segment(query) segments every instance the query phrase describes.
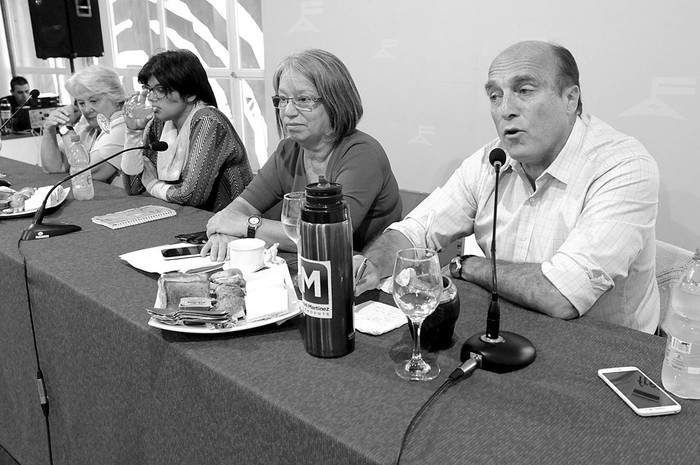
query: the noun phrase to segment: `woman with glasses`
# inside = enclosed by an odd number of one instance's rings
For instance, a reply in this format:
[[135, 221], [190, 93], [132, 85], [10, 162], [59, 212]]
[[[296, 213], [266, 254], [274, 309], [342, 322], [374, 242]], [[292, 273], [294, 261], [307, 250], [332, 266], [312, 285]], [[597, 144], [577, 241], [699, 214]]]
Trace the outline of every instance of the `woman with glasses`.
[[263, 239], [269, 244], [279, 243], [281, 249], [295, 251], [297, 246], [285, 235], [280, 220], [261, 219], [261, 215], [277, 204], [286, 193], [304, 190], [307, 184], [318, 182], [320, 175], [329, 181], [341, 184], [349, 208], [354, 234], [354, 249], [361, 250], [369, 240], [380, 233], [391, 223], [401, 218], [402, 208], [398, 186], [385, 151], [374, 138], [356, 129], [363, 112], [360, 96], [346, 66], [335, 56], [323, 50], [308, 50], [287, 57], [280, 62], [273, 76], [274, 95], [271, 100], [276, 111], [278, 131], [283, 138], [275, 151], [243, 193], [230, 205], [210, 219], [207, 226], [208, 240], [202, 254], [210, 253], [213, 260], [223, 260], [226, 256], [226, 244], [235, 238], [254, 235]]
[[189, 50], [162, 51], [151, 57], [138, 73], [138, 80], [146, 91], [153, 108], [153, 118], [148, 122], [125, 115], [127, 127], [125, 147], [136, 147], [159, 141], [167, 142], [168, 150], [158, 152], [148, 149], [126, 152], [122, 159], [124, 187], [131, 196], [146, 191], [153, 196], [169, 202], [191, 206], [216, 212], [222, 209], [241, 193], [252, 178], [252, 172], [244, 146], [228, 118], [218, 108], [212, 88], [200, 60]]
[[[66, 90], [74, 99], [77, 106], [69, 105], [58, 108], [49, 114], [45, 121], [40, 150], [42, 166], [45, 172], [54, 173], [68, 172], [71, 167], [65, 153], [74, 130], [89, 154], [91, 165], [122, 150], [124, 145], [125, 126], [122, 108], [126, 95], [118, 76], [113, 70], [93, 65], [74, 73], [65, 83]], [[92, 179], [121, 187], [120, 171], [121, 155], [92, 169]], [[60, 143], [56, 133], [63, 137]]]

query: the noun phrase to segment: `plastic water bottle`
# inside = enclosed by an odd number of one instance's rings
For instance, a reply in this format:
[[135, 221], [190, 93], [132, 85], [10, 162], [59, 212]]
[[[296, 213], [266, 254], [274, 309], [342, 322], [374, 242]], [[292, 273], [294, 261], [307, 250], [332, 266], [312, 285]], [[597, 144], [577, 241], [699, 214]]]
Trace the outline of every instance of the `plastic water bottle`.
[[700, 248], [698, 248], [689, 269], [676, 287], [672, 287], [669, 312], [666, 322], [667, 340], [666, 350], [662, 370], [662, 381], [665, 388], [677, 396], [686, 399], [700, 399]]
[[0, 125], [5, 124], [5, 125], [2, 129], [2, 134], [10, 134], [12, 131], [12, 123], [8, 121], [10, 121], [12, 113], [11, 105], [7, 99], [2, 99], [0, 102]]
[[352, 260], [353, 248], [352, 230], [348, 209], [343, 197], [341, 184], [327, 182], [324, 177], [320, 177], [319, 182], [306, 186], [306, 200], [301, 210], [299, 271], [304, 321], [302, 328], [307, 352], [318, 357], [337, 357], [345, 355], [353, 351], [355, 346], [355, 334], [353, 317], [354, 303], [354, 280]]
[[[71, 137], [71, 144], [69, 148], [67, 157], [70, 165], [70, 173], [71, 175], [89, 166], [90, 162], [89, 155], [81, 142], [80, 138], [77, 134]], [[94, 187], [92, 182], [91, 169], [71, 179], [73, 197], [77, 200], [91, 200], [94, 196]]]

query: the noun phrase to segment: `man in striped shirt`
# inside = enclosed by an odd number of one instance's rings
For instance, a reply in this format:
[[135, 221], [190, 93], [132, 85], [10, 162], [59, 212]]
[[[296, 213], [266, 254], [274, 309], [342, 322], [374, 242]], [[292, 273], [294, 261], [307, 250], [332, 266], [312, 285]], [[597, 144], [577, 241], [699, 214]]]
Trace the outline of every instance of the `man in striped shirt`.
[[[402, 221], [394, 224], [363, 252], [369, 263], [356, 291], [360, 293], [377, 285], [379, 278], [390, 275], [396, 250], [421, 245], [439, 249], [459, 238], [473, 234], [487, 258], [463, 257], [453, 269], [456, 276], [491, 289], [490, 257], [495, 177], [488, 155], [497, 146], [508, 154], [501, 171], [498, 196], [497, 241], [499, 293], [508, 300], [556, 318], [570, 319], [585, 314], [645, 332], [654, 332], [659, 322], [659, 298], [655, 278], [655, 226], [660, 176], [655, 162], [638, 140], [618, 132], [593, 116], [583, 114], [577, 64], [567, 49], [544, 42], [528, 41], [515, 44], [501, 53], [491, 64], [485, 89], [491, 103], [491, 114], [499, 136], [463, 162], [443, 187], [438, 188]], [[426, 226], [433, 211], [435, 216], [428, 232]]]

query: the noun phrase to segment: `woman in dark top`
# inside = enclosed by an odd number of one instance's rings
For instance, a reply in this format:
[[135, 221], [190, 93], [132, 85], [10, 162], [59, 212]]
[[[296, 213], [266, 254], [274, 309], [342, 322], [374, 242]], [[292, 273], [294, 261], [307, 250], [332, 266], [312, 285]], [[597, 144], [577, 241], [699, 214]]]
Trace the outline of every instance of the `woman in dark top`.
[[[353, 231], [353, 245], [355, 250], [361, 250], [369, 240], [378, 235], [390, 224], [401, 219], [402, 207], [398, 186], [387, 156], [379, 141], [355, 128], [363, 114], [362, 102], [348, 69], [337, 57], [323, 50], [307, 50], [282, 59], [273, 76], [273, 87], [276, 94], [271, 98], [276, 111], [279, 133], [285, 136], [273, 154], [243, 193], [227, 207], [209, 220], [207, 227], [209, 240], [202, 254], [210, 253], [213, 260], [222, 260], [226, 257], [228, 241], [248, 235], [248, 219], [259, 220], [259, 216], [278, 203], [286, 193], [303, 190], [307, 184], [318, 182], [320, 176], [342, 185], [343, 193], [349, 208]], [[254, 232], [268, 244], [279, 243], [281, 249], [295, 251], [297, 246], [284, 234], [281, 222], [265, 218]]]
[[127, 152], [122, 156], [124, 186], [128, 194], [139, 194], [146, 191], [153, 196], [169, 202], [200, 208], [215, 212], [221, 210], [240, 194], [253, 177], [244, 145], [227, 117], [216, 106], [216, 100], [202, 64], [192, 52], [185, 50], [159, 52], [151, 58], [140, 71], [138, 77], [154, 109], [153, 118], [148, 122], [125, 115], [127, 130], [125, 148], [139, 146], [161, 140], [167, 142], [169, 147], [166, 151], [138, 150]]

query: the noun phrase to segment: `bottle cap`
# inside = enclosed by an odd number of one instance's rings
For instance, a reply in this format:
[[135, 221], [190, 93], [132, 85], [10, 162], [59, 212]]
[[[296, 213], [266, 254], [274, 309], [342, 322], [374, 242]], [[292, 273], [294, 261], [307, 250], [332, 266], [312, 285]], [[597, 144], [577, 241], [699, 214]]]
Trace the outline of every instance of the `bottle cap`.
[[343, 199], [342, 188], [341, 184], [328, 182], [322, 174], [317, 183], [313, 183], [306, 186], [306, 201], [312, 209], [315, 206], [328, 206], [341, 203]]
[[305, 202], [301, 210], [301, 218], [302, 222], [318, 223], [324, 224], [341, 222], [348, 219], [348, 213], [342, 192], [342, 186], [337, 183], [331, 183], [326, 180], [324, 176], [319, 176], [319, 182], [310, 184], [306, 186], [306, 191]]

